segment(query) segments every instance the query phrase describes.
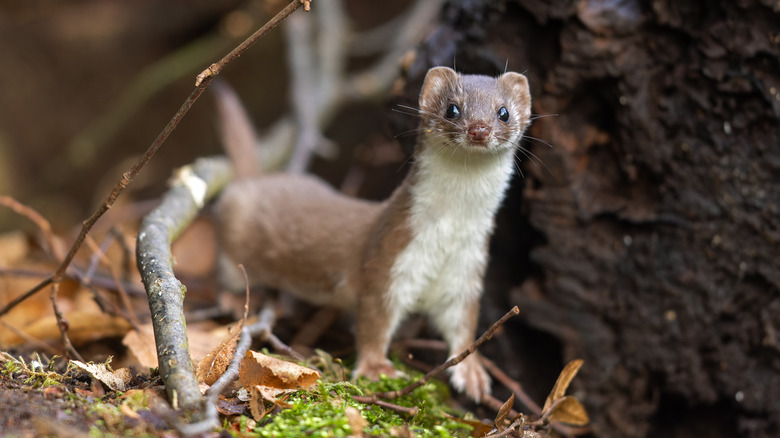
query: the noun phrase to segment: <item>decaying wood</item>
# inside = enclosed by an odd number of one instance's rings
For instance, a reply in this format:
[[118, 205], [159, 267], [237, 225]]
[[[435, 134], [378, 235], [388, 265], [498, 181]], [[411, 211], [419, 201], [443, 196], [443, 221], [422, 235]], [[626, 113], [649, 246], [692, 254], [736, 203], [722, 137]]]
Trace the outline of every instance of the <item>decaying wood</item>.
[[[564, 361], [579, 356], [588, 363], [577, 382], [598, 437], [693, 435], [772, 437], [780, 426], [780, 385], [772, 384], [778, 374], [780, 316], [780, 178], [780, 49], [778, 8], [774, 2], [760, 1], [562, 1], [452, 1], [445, 22], [420, 51], [432, 63], [451, 63], [491, 75], [503, 70], [507, 59], [510, 70], [525, 71], [534, 95], [534, 113], [559, 115], [535, 121], [529, 134], [553, 145], [524, 143], [548, 168], [523, 162], [525, 177], [507, 199], [493, 242], [508, 256], [492, 258], [492, 264], [515, 274], [518, 286], [508, 297], [503, 288], [488, 289], [485, 296], [497, 304], [519, 303], [525, 324], [546, 344], [559, 342]], [[517, 372], [522, 382], [523, 369], [536, 367], [541, 357], [526, 354]], [[410, 71], [419, 77], [430, 64], [421, 63]], [[498, 363], [514, 349], [490, 355]], [[542, 361], [550, 366], [561, 358], [551, 356]], [[535, 345], [532, 339], [524, 341], [525, 353]]]

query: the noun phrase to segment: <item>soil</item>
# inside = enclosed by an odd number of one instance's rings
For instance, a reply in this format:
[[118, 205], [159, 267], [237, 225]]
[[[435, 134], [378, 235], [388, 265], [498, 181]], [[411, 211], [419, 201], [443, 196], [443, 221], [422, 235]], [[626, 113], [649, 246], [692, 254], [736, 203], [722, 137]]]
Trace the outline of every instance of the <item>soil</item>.
[[48, 436], [87, 436], [89, 425], [95, 421], [87, 412], [90, 404], [84, 400], [73, 397], [66, 397], [62, 387], [49, 387], [49, 389], [38, 389], [4, 377], [0, 377], [0, 429], [5, 436], [25, 437]]

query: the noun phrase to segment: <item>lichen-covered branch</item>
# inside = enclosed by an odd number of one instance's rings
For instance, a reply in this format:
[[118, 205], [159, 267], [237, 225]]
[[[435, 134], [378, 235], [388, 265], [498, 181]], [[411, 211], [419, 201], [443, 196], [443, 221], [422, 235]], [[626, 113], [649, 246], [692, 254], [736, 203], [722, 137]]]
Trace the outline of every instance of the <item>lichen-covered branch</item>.
[[227, 160], [219, 158], [205, 158], [181, 169], [159, 207], [145, 218], [139, 230], [137, 246], [137, 263], [147, 292], [156, 342], [160, 374], [164, 381], [169, 398], [174, 406], [192, 411], [198, 410], [201, 396], [190, 359], [183, 306], [186, 288], [173, 274], [173, 262], [169, 245], [194, 219], [205, 202], [216, 194], [230, 179], [232, 172]]

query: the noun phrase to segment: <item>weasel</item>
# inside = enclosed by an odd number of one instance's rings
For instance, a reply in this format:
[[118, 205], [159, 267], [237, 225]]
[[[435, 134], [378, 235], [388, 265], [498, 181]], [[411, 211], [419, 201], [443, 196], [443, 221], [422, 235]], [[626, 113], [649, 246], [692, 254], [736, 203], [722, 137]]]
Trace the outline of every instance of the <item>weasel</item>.
[[[231, 264], [244, 264], [251, 283], [279, 288], [314, 304], [326, 304], [356, 311], [357, 361], [354, 374], [377, 378], [380, 374], [395, 375], [396, 371], [386, 357], [389, 344], [398, 325], [409, 312], [425, 312], [446, 341], [453, 356], [466, 349], [474, 340], [488, 254], [488, 243], [494, 227], [494, 219], [514, 170], [514, 153], [530, 121], [531, 98], [526, 77], [510, 71], [496, 78], [479, 75], [462, 75], [447, 67], [434, 67], [427, 73], [419, 97], [420, 128], [412, 166], [404, 181], [385, 202], [372, 202], [346, 197], [315, 177], [281, 173], [239, 178], [227, 186], [216, 204], [219, 234], [224, 253]], [[477, 401], [490, 392], [490, 379], [474, 353], [451, 369], [451, 384]]]

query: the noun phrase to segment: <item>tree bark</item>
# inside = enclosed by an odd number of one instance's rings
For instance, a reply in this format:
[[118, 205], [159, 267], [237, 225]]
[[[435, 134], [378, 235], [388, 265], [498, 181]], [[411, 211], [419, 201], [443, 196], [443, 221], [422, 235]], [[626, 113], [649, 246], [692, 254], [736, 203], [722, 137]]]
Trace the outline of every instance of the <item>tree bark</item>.
[[[523, 284], [500, 298], [519, 305], [528, 325], [561, 341], [563, 359], [584, 358], [586, 363], [574, 384], [590, 412], [596, 436], [777, 436], [780, 425], [780, 127], [780, 5], [773, 1], [746, 0], [684, 1], [595, 0], [547, 2], [542, 0], [492, 1], [451, 1], [445, 9], [444, 21], [420, 50], [410, 75], [418, 78], [431, 64], [453, 65], [468, 73], [500, 74], [508, 59], [510, 70], [525, 72], [531, 82], [535, 115], [558, 114], [535, 121], [528, 134], [551, 144], [552, 148], [534, 140], [522, 144], [542, 161], [523, 159], [523, 196], [510, 196], [505, 209], [524, 212], [515, 225], [527, 219], [533, 231], [499, 226], [494, 243], [513, 239], [530, 244], [530, 266], [515, 265], [523, 274]], [[536, 240], [515, 237], [522, 232], [539, 234]]]

